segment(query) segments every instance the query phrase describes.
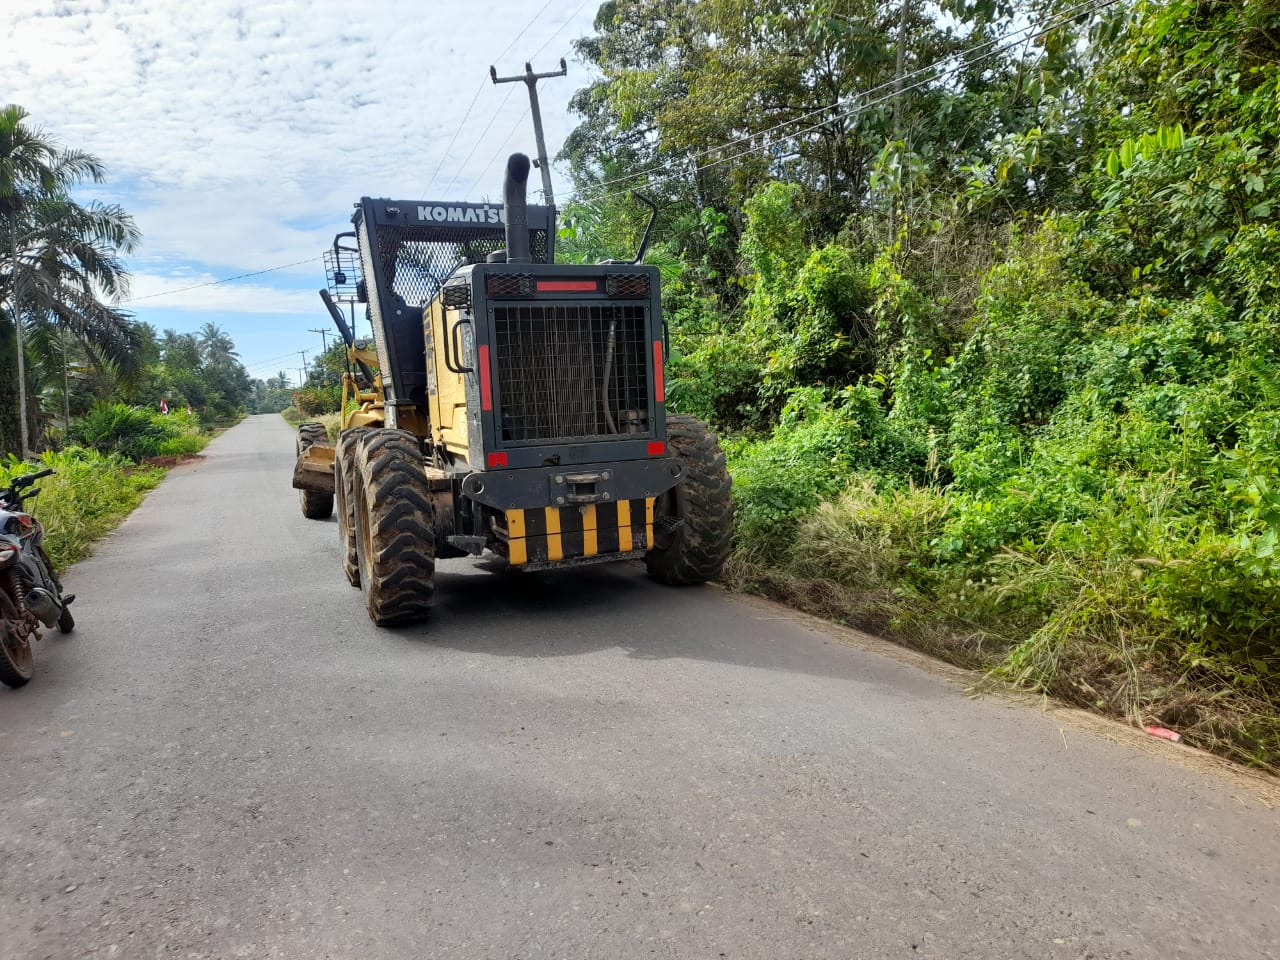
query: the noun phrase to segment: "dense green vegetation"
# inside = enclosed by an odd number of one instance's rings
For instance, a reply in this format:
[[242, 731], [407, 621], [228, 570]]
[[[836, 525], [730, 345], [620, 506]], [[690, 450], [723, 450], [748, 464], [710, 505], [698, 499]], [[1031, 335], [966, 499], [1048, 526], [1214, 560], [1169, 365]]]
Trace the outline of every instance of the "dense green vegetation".
[[118, 454], [104, 455], [79, 447], [71, 447], [57, 453], [47, 452], [39, 456], [37, 466], [11, 455], [0, 463], [0, 486], [6, 486], [12, 477], [35, 469], [54, 468], [57, 474], [38, 482], [39, 495], [25, 506], [42, 520], [46, 529], [46, 547], [59, 570], [88, 555], [93, 542], [107, 534], [140, 503], [144, 494], [159, 483], [165, 473], [161, 468], [135, 466], [131, 460]]
[[1280, 767], [1280, 227], [1280, 11], [1243, 0], [1173, 0], [1165, 3], [943, 2], [944, 18], [909, 0], [893, 10], [865, 1], [620, 0], [605, 4], [579, 51], [602, 75], [574, 101], [584, 120], [566, 147], [578, 194], [567, 210], [560, 249], [584, 260], [627, 253], [644, 219], [626, 189], [644, 189], [663, 203], [657, 250], [673, 344], [671, 406], [709, 418], [727, 438], [739, 512], [732, 580], [892, 634], [1077, 704], [1178, 729], [1192, 741], [1258, 764]]

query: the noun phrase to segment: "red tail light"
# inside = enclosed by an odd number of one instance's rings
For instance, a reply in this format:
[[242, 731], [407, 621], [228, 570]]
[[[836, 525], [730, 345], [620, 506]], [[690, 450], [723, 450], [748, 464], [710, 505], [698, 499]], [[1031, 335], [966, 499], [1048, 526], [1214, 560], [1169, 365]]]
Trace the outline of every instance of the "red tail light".
[[479, 361], [479, 381], [482, 409], [486, 411], [492, 410], [492, 389], [491, 382], [489, 345], [483, 344], [478, 347]]
[[537, 292], [597, 292], [599, 283], [595, 280], [537, 280], [536, 287]]
[[647, 446], [647, 452], [649, 456], [664, 456], [666, 451], [665, 443], [661, 441], [650, 441]]
[[504, 468], [508, 466], [508, 454], [505, 452], [491, 452], [487, 454], [486, 461], [488, 467], [493, 468]]

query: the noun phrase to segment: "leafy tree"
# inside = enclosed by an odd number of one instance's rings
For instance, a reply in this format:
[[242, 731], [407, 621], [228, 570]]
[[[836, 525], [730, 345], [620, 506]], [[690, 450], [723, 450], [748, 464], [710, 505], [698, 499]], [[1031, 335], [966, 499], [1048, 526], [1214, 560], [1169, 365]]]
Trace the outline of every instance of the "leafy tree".
[[202, 363], [213, 365], [222, 365], [237, 362], [239, 358], [235, 350], [235, 344], [225, 332], [213, 322], [206, 322], [200, 329], [197, 338]]
[[0, 114], [0, 272], [0, 449], [28, 451], [36, 419], [27, 402], [29, 385], [28, 348], [52, 367], [65, 335], [79, 343], [92, 363], [129, 375], [138, 371], [138, 335], [127, 315], [103, 301], [117, 298], [127, 291], [128, 275], [118, 257], [133, 250], [140, 236], [131, 218], [118, 206], [92, 202], [82, 205], [70, 196], [71, 189], [86, 180], [101, 182], [106, 174], [100, 161], [85, 152], [61, 147], [44, 131], [27, 123], [28, 113], [17, 105], [8, 105]]

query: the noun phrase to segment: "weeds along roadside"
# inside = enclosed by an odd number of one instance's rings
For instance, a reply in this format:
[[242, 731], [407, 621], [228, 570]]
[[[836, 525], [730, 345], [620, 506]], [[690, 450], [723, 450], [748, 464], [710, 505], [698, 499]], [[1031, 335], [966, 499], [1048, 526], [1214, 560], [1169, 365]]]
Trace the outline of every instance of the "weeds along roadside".
[[38, 482], [40, 496], [28, 505], [46, 527], [46, 547], [59, 570], [90, 555], [94, 543], [112, 531], [165, 476], [168, 466], [200, 452], [210, 439], [197, 416], [179, 412], [164, 415], [124, 404], [101, 404], [84, 417], [73, 422], [64, 449], [42, 453], [35, 464], [10, 455], [0, 463], [0, 485], [7, 485], [12, 477], [38, 469], [53, 468], [57, 473]]
[[[37, 482], [41, 494], [27, 505], [45, 526], [47, 550], [59, 571], [91, 554], [94, 542], [107, 535], [142, 502], [145, 493], [159, 484], [167, 471], [162, 467], [140, 465], [118, 454], [103, 455], [83, 448], [71, 448], [60, 452], [42, 454], [35, 469], [52, 468], [58, 473]], [[7, 485], [12, 477], [33, 470], [33, 465], [10, 456], [0, 467], [0, 485]]]
[[[988, 519], [992, 502], [947, 488], [887, 484], [865, 476], [791, 520], [753, 528], [752, 466], [740, 459], [736, 465], [750, 481], [741, 490], [746, 518], [723, 580], [730, 589], [768, 596], [822, 617], [875, 633], [1001, 681], [1141, 726], [1154, 724], [1178, 731], [1187, 743], [1272, 772], [1280, 772], [1280, 697], [1274, 664], [1274, 581], [1255, 554], [1240, 548], [1244, 518], [1233, 528], [1180, 501], [1195, 484], [1173, 476], [1111, 477], [1113, 491], [1069, 519], [1046, 519], [991, 549], [955, 556], [951, 538], [976, 512]], [[1060, 477], [1044, 475], [1040, 481], [1053, 487]], [[1028, 492], [1020, 489], [1012, 498], [1025, 502]]]

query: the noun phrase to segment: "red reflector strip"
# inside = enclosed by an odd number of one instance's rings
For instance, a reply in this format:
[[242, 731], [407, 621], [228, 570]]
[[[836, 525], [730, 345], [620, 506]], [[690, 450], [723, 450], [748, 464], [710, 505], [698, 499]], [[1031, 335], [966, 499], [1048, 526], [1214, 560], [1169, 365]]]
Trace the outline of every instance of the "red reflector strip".
[[505, 452], [492, 452], [487, 454], [486, 462], [488, 467], [495, 468], [502, 468], [508, 466], [508, 454]]
[[647, 446], [647, 453], [651, 456], [663, 456], [665, 453], [665, 443], [661, 441], [650, 441]]
[[663, 364], [663, 345], [661, 340], [656, 340], [653, 345], [654, 367], [655, 397], [656, 402], [665, 403]]
[[596, 292], [598, 288], [598, 282], [594, 280], [537, 280], [536, 285], [537, 292]]
[[489, 345], [481, 344], [478, 349], [480, 370], [479, 374], [482, 409], [486, 411], [492, 410], [492, 392], [490, 370], [490, 362]]

